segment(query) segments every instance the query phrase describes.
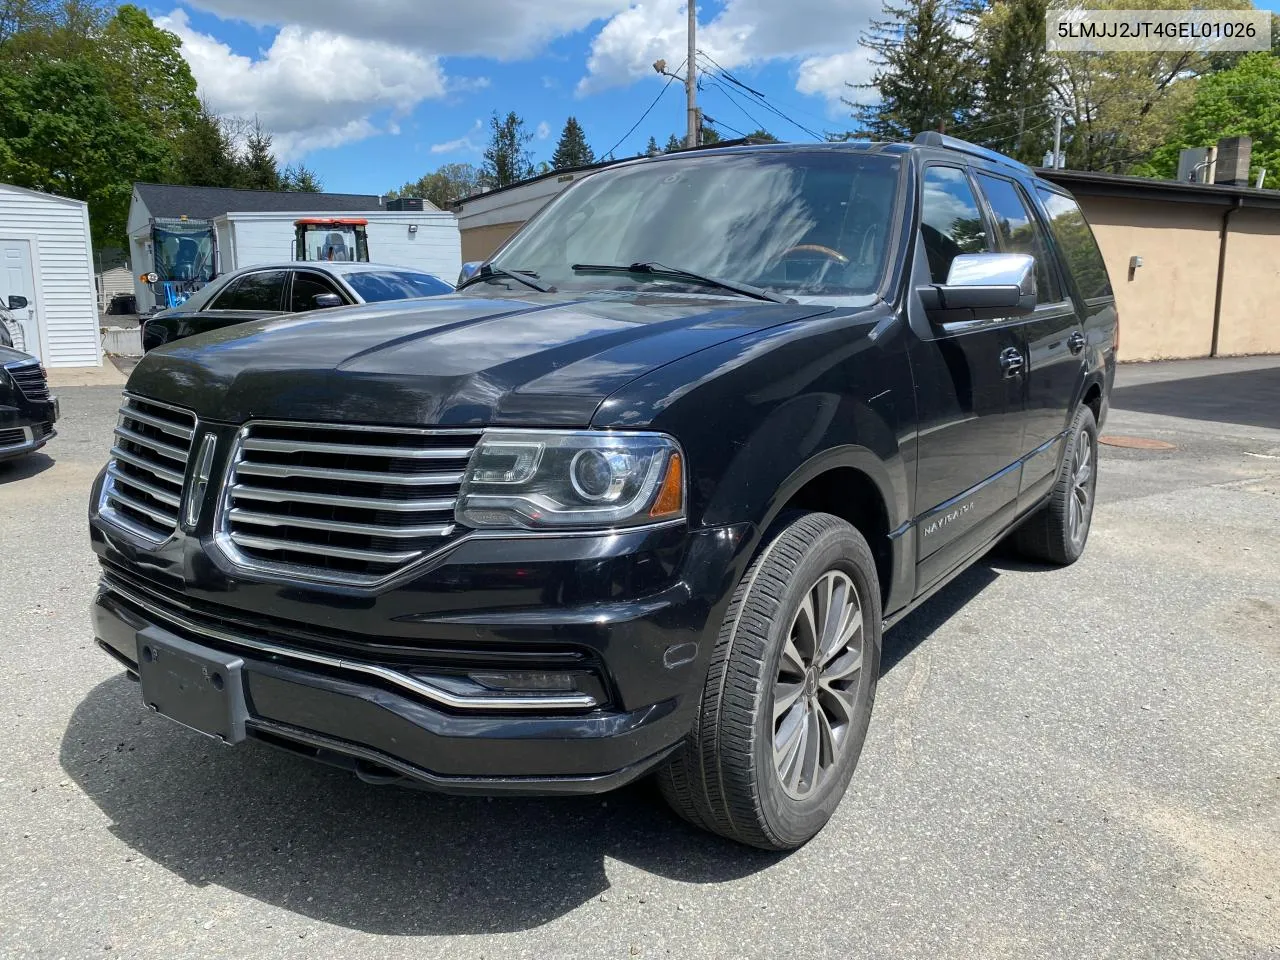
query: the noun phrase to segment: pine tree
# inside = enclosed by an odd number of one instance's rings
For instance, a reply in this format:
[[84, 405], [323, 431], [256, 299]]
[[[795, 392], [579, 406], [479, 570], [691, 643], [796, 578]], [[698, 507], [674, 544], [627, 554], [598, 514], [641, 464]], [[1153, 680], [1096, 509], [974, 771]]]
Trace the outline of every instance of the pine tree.
[[1045, 50], [1044, 26], [1048, 0], [997, 0], [979, 17], [975, 39], [979, 66], [979, 93], [963, 135], [1026, 162], [1038, 163], [1052, 141], [1052, 85], [1054, 77], [1054, 60]]
[[323, 191], [322, 183], [316, 173], [303, 164], [287, 165], [280, 177], [281, 190], [296, 192], [318, 193]]
[[974, 98], [975, 68], [968, 42], [959, 37], [954, 27], [962, 11], [950, 0], [903, 0], [901, 7], [885, 0], [883, 10], [886, 19], [872, 21], [870, 32], [862, 36], [862, 43], [873, 52], [876, 70], [871, 83], [848, 86], [879, 92], [879, 102], [868, 104], [846, 99], [859, 126], [856, 135], [881, 140], [909, 140], [922, 130], [953, 130], [962, 123]]
[[575, 117], [570, 116], [566, 121], [550, 164], [555, 170], [588, 165], [595, 162], [595, 156], [585, 137], [584, 131]]
[[656, 139], [651, 135], [648, 140], [644, 154], [647, 156], [657, 156], [660, 152]]
[[239, 184], [240, 170], [233, 146], [222, 121], [203, 102], [196, 114], [179, 135], [176, 141], [174, 171], [176, 182], [196, 186], [231, 187]]
[[684, 142], [673, 133], [669, 137], [663, 151], [665, 153], [671, 153], [680, 150], [684, 148]]
[[483, 154], [483, 163], [481, 175], [484, 186], [490, 189], [495, 189], [513, 184], [534, 174], [532, 158], [527, 146], [534, 134], [525, 130], [523, 120], [514, 112], [509, 112], [505, 118], [499, 118], [495, 111], [490, 118], [490, 141]]
[[276, 159], [272, 150], [273, 138], [262, 126], [256, 118], [246, 139], [244, 153], [241, 162], [241, 186], [248, 189], [269, 190], [281, 190], [281, 182]]

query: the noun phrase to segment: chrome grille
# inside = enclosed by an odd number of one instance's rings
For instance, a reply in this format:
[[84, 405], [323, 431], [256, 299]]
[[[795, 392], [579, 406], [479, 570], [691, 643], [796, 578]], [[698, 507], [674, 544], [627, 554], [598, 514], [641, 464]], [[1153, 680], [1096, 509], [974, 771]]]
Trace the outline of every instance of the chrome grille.
[[186, 463], [196, 425], [195, 415], [187, 411], [135, 397], [128, 397], [121, 408], [103, 490], [102, 511], [112, 522], [156, 543], [166, 539], [177, 529]]
[[50, 396], [45, 373], [41, 366], [37, 363], [28, 363], [20, 366], [14, 365], [5, 368], [16, 383], [23, 394], [28, 400], [37, 401], [47, 401]]
[[454, 533], [453, 512], [467, 460], [479, 439], [479, 431], [427, 430], [263, 422], [248, 424], [242, 432], [228, 473], [219, 528], [224, 549], [240, 564], [332, 582], [375, 583], [445, 544]]

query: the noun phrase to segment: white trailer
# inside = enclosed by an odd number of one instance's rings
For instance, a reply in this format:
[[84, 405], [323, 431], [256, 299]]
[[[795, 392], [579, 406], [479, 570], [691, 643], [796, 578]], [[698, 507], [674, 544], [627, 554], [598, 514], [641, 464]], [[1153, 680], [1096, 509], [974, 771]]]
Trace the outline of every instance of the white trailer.
[[[430, 211], [384, 211], [344, 212], [340, 216], [366, 220], [370, 262], [414, 268], [437, 276], [452, 284], [461, 269], [461, 240], [456, 217], [452, 212]], [[295, 221], [312, 217], [323, 218], [335, 215], [320, 211], [315, 213], [229, 212], [214, 219], [217, 248], [217, 272], [221, 274], [259, 263], [274, 263], [294, 258]]]

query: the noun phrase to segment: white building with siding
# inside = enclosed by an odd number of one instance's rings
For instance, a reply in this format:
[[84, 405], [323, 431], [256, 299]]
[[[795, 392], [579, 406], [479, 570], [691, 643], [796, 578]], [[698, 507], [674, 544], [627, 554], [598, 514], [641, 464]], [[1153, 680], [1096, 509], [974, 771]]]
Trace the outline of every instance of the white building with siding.
[[11, 332], [16, 346], [39, 357], [47, 367], [101, 366], [102, 355], [88, 211], [84, 202], [0, 183], [0, 301], [7, 303], [11, 294], [26, 297], [28, 307], [12, 312]]

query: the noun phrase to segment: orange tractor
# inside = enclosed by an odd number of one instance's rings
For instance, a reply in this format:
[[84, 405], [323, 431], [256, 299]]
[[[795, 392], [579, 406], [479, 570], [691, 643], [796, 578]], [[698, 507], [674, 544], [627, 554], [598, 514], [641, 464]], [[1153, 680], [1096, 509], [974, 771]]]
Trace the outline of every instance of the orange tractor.
[[306, 261], [369, 262], [367, 231], [368, 220], [360, 218], [316, 218], [301, 218], [295, 221], [295, 244], [294, 259]]

